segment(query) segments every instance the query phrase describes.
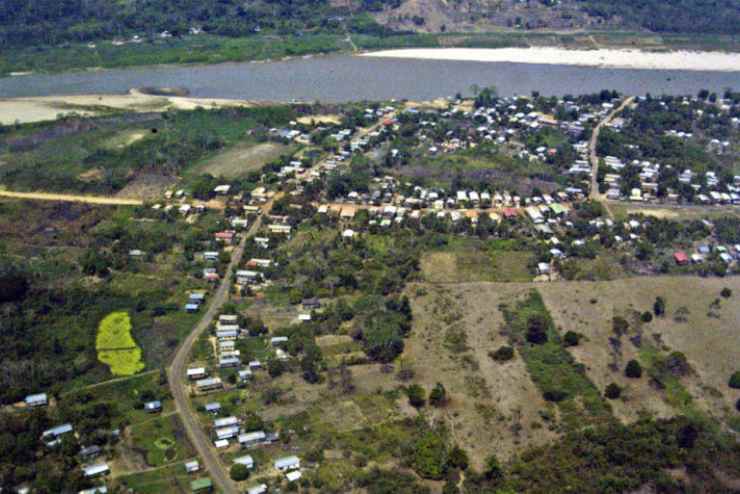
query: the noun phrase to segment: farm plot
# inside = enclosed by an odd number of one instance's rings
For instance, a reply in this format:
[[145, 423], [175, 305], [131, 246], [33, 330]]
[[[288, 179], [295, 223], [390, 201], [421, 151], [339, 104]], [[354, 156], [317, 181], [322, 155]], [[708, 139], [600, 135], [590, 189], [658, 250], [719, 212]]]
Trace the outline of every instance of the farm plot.
[[121, 311], [110, 313], [103, 319], [99, 326], [96, 342], [96, 348], [99, 360], [109, 366], [111, 373], [117, 376], [126, 376], [135, 374], [144, 369], [145, 365], [141, 360], [142, 353], [131, 334], [132, 325], [128, 313]]

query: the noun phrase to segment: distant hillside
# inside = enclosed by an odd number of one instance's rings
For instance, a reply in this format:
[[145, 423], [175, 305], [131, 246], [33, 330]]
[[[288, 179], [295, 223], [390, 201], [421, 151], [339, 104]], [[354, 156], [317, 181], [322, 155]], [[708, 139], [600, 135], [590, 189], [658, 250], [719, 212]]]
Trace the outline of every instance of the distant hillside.
[[103, 0], [3, 0], [0, 4], [0, 47], [83, 42], [136, 35], [152, 37], [167, 31], [173, 35], [186, 34], [193, 28], [214, 34], [229, 36], [245, 36], [257, 33], [293, 34], [297, 32], [356, 32], [381, 35], [385, 29], [442, 32], [479, 31], [499, 27], [566, 29], [605, 27], [624, 27], [666, 32], [740, 34], [740, 2], [736, 0], [625, 0], [618, 2], [610, 0], [264, 0]]

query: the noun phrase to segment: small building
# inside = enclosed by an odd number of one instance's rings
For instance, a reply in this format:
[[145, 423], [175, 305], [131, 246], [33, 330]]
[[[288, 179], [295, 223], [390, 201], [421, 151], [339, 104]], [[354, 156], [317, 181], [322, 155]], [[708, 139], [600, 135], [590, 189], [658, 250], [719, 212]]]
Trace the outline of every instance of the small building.
[[102, 448], [97, 445], [92, 445], [81, 448], [79, 455], [82, 459], [89, 460], [96, 457], [102, 453]]
[[234, 416], [220, 418], [214, 420], [214, 428], [220, 428], [238, 425], [238, 418]]
[[249, 369], [243, 369], [238, 371], [238, 378], [239, 382], [245, 382], [252, 378], [253, 374], [251, 370]]
[[222, 357], [219, 361], [219, 368], [230, 368], [237, 367], [241, 366], [241, 359], [237, 357]]
[[193, 380], [197, 380], [205, 378], [208, 375], [206, 369], [202, 367], [192, 368], [187, 369], [187, 375], [188, 379]]
[[313, 310], [321, 308], [321, 303], [318, 297], [313, 297], [311, 298], [307, 298], [302, 300], [301, 304], [304, 310]]
[[300, 470], [295, 470], [288, 472], [286, 475], [286, 479], [290, 482], [294, 482], [298, 480], [302, 477], [302, 474]]
[[272, 346], [276, 346], [287, 343], [289, 339], [285, 336], [278, 336], [276, 337], [272, 337], [271, 340], [271, 344]]
[[153, 400], [155, 401], [146, 402], [144, 405], [144, 410], [149, 413], [157, 413], [162, 411], [162, 405], [161, 401], [157, 400]]
[[107, 494], [108, 491], [106, 486], [101, 486], [93, 487], [91, 488], [82, 490], [77, 493], [79, 494]]
[[34, 394], [26, 396], [25, 400], [25, 404], [29, 407], [37, 407], [44, 406], [48, 405], [48, 398], [46, 393], [37, 393], [39, 394]]
[[686, 265], [689, 263], [689, 259], [686, 253], [682, 251], [678, 251], [673, 254], [673, 257], [677, 265]]
[[263, 483], [249, 488], [247, 490], [247, 494], [266, 494], [268, 489], [267, 485]]
[[254, 461], [251, 455], [245, 455], [234, 459], [234, 463], [243, 465], [247, 468], [249, 469], [253, 469], [254, 467]]
[[185, 311], [188, 313], [195, 313], [199, 311], [200, 305], [198, 304], [189, 303], [185, 305]]
[[296, 456], [288, 456], [277, 459], [274, 463], [274, 467], [278, 470], [284, 472], [299, 469], [300, 467], [300, 459]]
[[256, 446], [265, 443], [267, 439], [267, 437], [264, 431], [255, 431], [253, 432], [243, 433], [238, 436], [238, 441], [242, 448], [248, 448]]
[[220, 403], [216, 402], [211, 402], [213, 403], [207, 403], [204, 408], [207, 413], [216, 414], [220, 413], [221, 407]]
[[199, 463], [197, 460], [193, 460], [185, 463], [185, 468], [187, 473], [193, 473], [199, 471], [200, 467]]
[[211, 492], [213, 488], [213, 484], [210, 478], [203, 478], [201, 479], [197, 479], [192, 481], [190, 485], [191, 487], [191, 492], [196, 493]]
[[83, 467], [83, 473], [84, 477], [88, 478], [95, 477], [103, 475], [110, 473], [110, 469], [107, 464], [103, 463], [99, 464], [95, 464], [86, 466]]
[[239, 433], [239, 426], [229, 426], [218, 429], [215, 429], [214, 433], [216, 441], [228, 440], [237, 437]]
[[537, 266], [537, 270], [540, 275], [550, 274], [550, 266], [548, 263], [540, 262]]
[[223, 388], [223, 384], [221, 379], [217, 377], [212, 377], [214, 378], [209, 378], [203, 379], [196, 381], [196, 388], [200, 391], [205, 391]]
[[49, 446], [53, 446], [57, 444], [61, 441], [60, 437], [65, 434], [73, 432], [73, 428], [71, 424], [66, 423], [47, 430], [42, 433], [42, 440]]

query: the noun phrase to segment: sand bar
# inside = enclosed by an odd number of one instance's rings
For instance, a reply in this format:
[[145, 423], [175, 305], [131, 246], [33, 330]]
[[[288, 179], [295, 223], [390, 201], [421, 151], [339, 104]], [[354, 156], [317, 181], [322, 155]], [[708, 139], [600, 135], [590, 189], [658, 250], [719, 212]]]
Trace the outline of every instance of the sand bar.
[[505, 62], [535, 64], [570, 65], [609, 68], [667, 70], [682, 70], [740, 72], [740, 53], [683, 51], [659, 52], [649, 52], [637, 50], [616, 49], [578, 50], [550, 47], [536, 47], [534, 48], [504, 48], [498, 49], [476, 48], [432, 48], [388, 50], [366, 53], [362, 56], [374, 57], [487, 62]]

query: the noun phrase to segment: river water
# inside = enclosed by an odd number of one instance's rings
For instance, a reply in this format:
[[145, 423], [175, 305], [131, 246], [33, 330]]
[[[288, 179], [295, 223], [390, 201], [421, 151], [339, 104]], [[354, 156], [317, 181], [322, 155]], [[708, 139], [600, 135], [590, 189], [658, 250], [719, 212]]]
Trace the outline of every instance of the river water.
[[469, 93], [471, 85], [476, 84], [481, 87], [495, 85], [501, 95], [529, 94], [533, 89], [545, 95], [584, 94], [612, 88], [627, 94], [694, 94], [702, 88], [720, 92], [728, 87], [740, 90], [740, 72], [718, 72], [603, 68], [537, 64], [391, 59], [336, 55], [260, 63], [248, 62], [213, 65], [163, 66], [72, 72], [51, 75], [39, 74], [0, 78], [0, 98], [103, 93], [124, 93], [135, 87], [187, 87], [192, 97], [210, 97], [278, 101], [324, 101], [375, 100], [396, 98], [428, 99], [453, 95], [457, 92]]

